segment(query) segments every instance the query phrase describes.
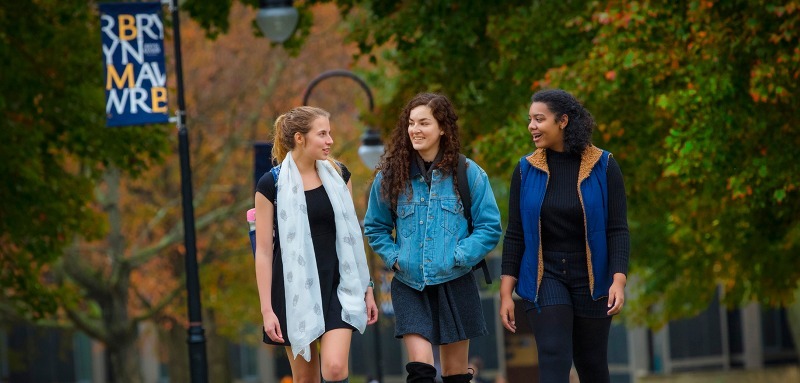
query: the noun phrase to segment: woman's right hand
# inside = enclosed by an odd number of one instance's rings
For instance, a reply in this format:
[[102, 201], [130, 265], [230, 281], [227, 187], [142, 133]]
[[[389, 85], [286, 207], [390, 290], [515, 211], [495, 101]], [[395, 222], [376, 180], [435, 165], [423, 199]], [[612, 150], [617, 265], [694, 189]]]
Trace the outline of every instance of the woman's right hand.
[[281, 332], [279, 321], [277, 317], [273, 311], [263, 313], [263, 322], [264, 330], [269, 338], [274, 342], [281, 343], [285, 342]]
[[511, 332], [514, 333], [516, 332], [515, 316], [514, 313], [515, 309], [515, 305], [514, 301], [512, 297], [505, 297], [501, 296], [500, 309], [499, 314], [504, 327]]

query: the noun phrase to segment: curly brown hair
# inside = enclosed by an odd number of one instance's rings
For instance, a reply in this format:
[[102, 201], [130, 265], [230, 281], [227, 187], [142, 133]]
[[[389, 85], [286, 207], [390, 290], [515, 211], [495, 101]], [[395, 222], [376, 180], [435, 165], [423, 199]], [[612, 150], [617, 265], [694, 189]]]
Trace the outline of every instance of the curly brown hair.
[[[389, 145], [377, 168], [381, 172], [383, 177], [380, 189], [382, 198], [390, 203], [391, 208], [395, 211], [400, 195], [406, 193], [408, 189], [410, 166], [414, 160], [415, 151], [412, 145], [408, 132], [408, 123], [412, 109], [424, 105], [430, 108], [433, 116], [444, 133], [439, 142], [439, 149], [442, 153], [442, 158], [437, 167], [441, 171], [452, 174], [454, 189], [457, 184], [456, 171], [460, 149], [459, 128], [457, 123], [458, 117], [452, 104], [446, 96], [434, 93], [419, 93], [410, 100], [403, 110], [391, 135]], [[411, 198], [410, 194], [406, 197]]]

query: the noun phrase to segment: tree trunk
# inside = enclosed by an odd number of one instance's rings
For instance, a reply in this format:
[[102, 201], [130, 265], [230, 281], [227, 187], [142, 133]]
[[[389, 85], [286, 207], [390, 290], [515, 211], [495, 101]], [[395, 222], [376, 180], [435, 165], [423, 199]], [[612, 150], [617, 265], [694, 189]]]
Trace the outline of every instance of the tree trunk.
[[111, 286], [111, 296], [102, 306], [103, 310], [103, 321], [108, 333], [108, 340], [106, 346], [108, 351], [112, 381], [118, 383], [142, 383], [138, 342], [138, 329], [130, 320], [127, 309], [128, 301], [127, 295], [128, 287], [128, 273], [123, 273], [124, 275], [117, 284]]
[[116, 344], [107, 346], [109, 357], [111, 376], [111, 381], [117, 383], [142, 383], [142, 377], [139, 362], [139, 351], [135, 341], [118, 342], [111, 340]]
[[120, 171], [113, 166], [104, 174], [104, 179], [107, 186], [107, 204], [105, 208], [108, 215], [109, 225], [109, 232], [106, 239], [108, 246], [107, 252], [111, 267], [111, 272], [108, 281], [108, 294], [98, 300], [102, 309], [103, 323], [108, 335], [106, 347], [108, 351], [112, 381], [119, 383], [142, 383], [139, 353], [138, 340], [138, 327], [132, 322], [128, 311], [131, 270], [124, 261], [125, 251], [125, 238], [122, 232], [122, 218], [120, 208]]
[[[203, 311], [203, 324], [206, 340], [206, 349], [208, 368], [207, 372], [209, 382], [231, 382], [233, 378], [228, 352], [228, 341], [217, 333], [213, 312]], [[161, 330], [162, 344], [168, 348], [169, 374], [171, 382], [189, 382], [189, 362], [188, 358], [187, 329], [183, 326], [174, 323], [170, 330]]]
[[228, 350], [229, 341], [225, 338], [218, 334], [215, 318], [215, 312], [212, 310], [204, 310], [203, 319], [206, 337], [209, 381], [214, 382], [231, 382], [233, 377]]
[[171, 328], [160, 331], [160, 344], [167, 348], [168, 370], [169, 378], [170, 382], [179, 383], [189, 382], [189, 363], [188, 354], [187, 331], [185, 327], [173, 322]]

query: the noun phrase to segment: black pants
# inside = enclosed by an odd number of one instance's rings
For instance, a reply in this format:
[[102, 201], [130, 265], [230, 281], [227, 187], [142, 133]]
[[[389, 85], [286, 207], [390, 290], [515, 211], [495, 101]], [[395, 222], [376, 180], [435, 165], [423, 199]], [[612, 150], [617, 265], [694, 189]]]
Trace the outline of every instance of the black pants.
[[566, 305], [553, 305], [525, 311], [526, 315], [534, 334], [538, 350], [540, 382], [557, 383], [568, 383], [570, 370], [573, 360], [581, 382], [593, 382], [606, 383], [610, 381], [608, 366], [608, 339], [611, 321], [612, 317], [602, 318], [584, 318], [574, 316], [572, 306]]

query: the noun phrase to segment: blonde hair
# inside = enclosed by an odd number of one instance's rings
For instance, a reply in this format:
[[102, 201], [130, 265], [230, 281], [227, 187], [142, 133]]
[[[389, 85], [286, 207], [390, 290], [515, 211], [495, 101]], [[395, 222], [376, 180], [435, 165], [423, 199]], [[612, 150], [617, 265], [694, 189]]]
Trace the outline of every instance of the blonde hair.
[[294, 134], [299, 133], [305, 135], [311, 130], [311, 125], [313, 121], [320, 117], [330, 118], [330, 113], [320, 108], [307, 106], [302, 106], [294, 108], [278, 117], [275, 122], [274, 127], [274, 138], [272, 152], [273, 160], [278, 164], [284, 160], [288, 152], [294, 149], [295, 145]]

